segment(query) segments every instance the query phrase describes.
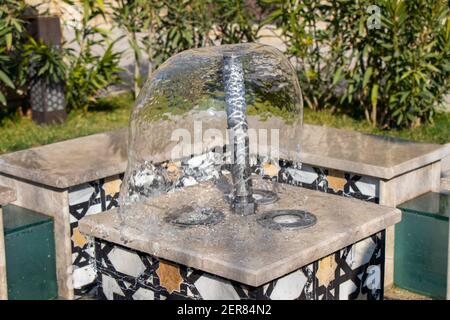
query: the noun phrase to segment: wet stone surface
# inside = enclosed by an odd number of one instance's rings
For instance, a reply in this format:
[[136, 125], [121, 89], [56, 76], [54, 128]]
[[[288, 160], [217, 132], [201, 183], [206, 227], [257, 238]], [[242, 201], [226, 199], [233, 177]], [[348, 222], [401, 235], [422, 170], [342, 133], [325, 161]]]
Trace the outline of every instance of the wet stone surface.
[[[257, 206], [257, 211], [254, 215], [240, 216], [232, 212], [221, 188], [211, 181], [173, 191], [124, 208], [127, 214], [122, 217], [114, 210], [83, 219], [80, 223], [81, 232], [87, 234], [181, 264], [253, 286], [259, 286], [330, 254], [400, 221], [400, 211], [395, 209], [291, 186], [278, 184], [265, 180], [254, 179], [253, 184], [255, 188], [274, 191], [280, 199], [272, 204]], [[309, 211], [317, 217], [317, 223], [310, 228], [295, 230], [275, 230], [263, 227], [257, 221], [265, 212], [280, 209]], [[181, 228], [167, 222], [167, 218], [173, 210], [178, 210], [187, 206], [195, 209], [208, 208], [223, 213], [223, 220], [211, 225], [198, 225], [186, 228]]]
[[317, 222], [317, 218], [312, 214], [306, 211], [302, 210], [274, 210], [263, 213], [265, 214], [257, 220], [263, 226], [267, 228], [283, 231], [285, 230], [304, 229], [313, 226]]

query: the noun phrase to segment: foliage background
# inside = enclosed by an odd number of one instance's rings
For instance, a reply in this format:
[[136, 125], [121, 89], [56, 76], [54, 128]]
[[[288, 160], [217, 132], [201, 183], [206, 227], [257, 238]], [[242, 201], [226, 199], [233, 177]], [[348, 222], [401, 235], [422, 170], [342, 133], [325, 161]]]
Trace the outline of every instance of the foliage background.
[[[69, 109], [86, 111], [108, 87], [121, 81], [119, 63], [124, 53], [116, 49], [117, 41], [126, 40], [133, 55], [134, 65], [132, 87], [135, 97], [145, 80], [140, 67], [144, 64], [151, 71], [173, 54], [194, 47], [253, 41], [258, 41], [261, 29], [269, 24], [277, 27], [286, 46], [286, 53], [296, 66], [307, 106], [313, 111], [326, 110], [332, 114], [343, 114], [362, 121], [379, 130], [410, 128], [431, 124], [443, 105], [443, 100], [450, 88], [450, 34], [449, 3], [445, 0], [380, 0], [375, 2], [380, 13], [379, 26], [374, 29], [369, 26], [374, 13], [370, 8], [374, 1], [364, 0], [159, 0], [152, 1], [138, 0], [65, 0], [65, 9], [73, 18], [63, 20], [64, 25], [73, 29], [76, 36], [59, 51], [49, 50], [41, 43], [31, 43], [23, 31], [27, 23], [21, 18], [26, 7], [25, 1], [0, 0], [0, 103], [4, 103], [11, 92], [24, 94], [31, 79], [26, 66], [33, 64], [38, 71], [35, 76], [62, 79], [66, 84]], [[119, 36], [115, 30], [122, 30]]]

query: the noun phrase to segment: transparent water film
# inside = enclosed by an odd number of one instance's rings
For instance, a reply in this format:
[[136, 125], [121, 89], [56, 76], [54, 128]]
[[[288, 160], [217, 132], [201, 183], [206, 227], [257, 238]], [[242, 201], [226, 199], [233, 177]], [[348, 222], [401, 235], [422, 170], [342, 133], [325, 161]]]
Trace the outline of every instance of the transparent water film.
[[302, 130], [303, 102], [295, 70], [285, 56], [273, 47], [257, 44], [239, 44], [189, 50], [173, 56], [157, 69], [144, 86], [137, 100], [130, 119], [128, 165], [121, 191], [120, 214], [126, 220], [128, 207], [143, 200], [204, 183], [206, 187], [189, 203], [180, 203], [180, 207], [188, 208], [199, 216], [205, 215], [209, 208], [195, 208], [212, 188], [221, 192], [230, 210], [239, 215], [250, 215], [258, 211], [259, 206], [277, 201], [278, 182], [288, 179], [288, 172], [282, 167], [298, 168]]

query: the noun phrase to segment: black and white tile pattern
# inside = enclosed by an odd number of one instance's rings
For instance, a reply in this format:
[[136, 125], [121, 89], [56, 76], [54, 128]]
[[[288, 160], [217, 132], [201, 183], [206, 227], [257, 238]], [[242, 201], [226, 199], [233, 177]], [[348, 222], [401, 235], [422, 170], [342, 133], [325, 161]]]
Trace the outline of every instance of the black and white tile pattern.
[[95, 285], [96, 274], [94, 252], [94, 243], [92, 239], [81, 234], [78, 229], [78, 224], [80, 220], [87, 216], [109, 210], [118, 206], [118, 201], [120, 185], [122, 180], [122, 174], [105, 179], [101, 179], [70, 188], [69, 191], [69, 206], [73, 271], [74, 287], [75, 295], [81, 295]]
[[[190, 299], [241, 299], [245, 300], [254, 299], [263, 300], [267, 299], [300, 300], [351, 300], [355, 299], [378, 300], [383, 299], [384, 257], [384, 231], [383, 231], [338, 251], [331, 255], [264, 285], [260, 287], [251, 287], [204, 272], [181, 265], [170, 263], [147, 254], [101, 240], [96, 239], [96, 259], [98, 283], [98, 295], [99, 299], [118, 300], [125, 299], [129, 300]], [[170, 264], [170, 268], [165, 267]]]
[[[260, 288], [250, 288], [230, 282], [212, 275], [206, 275], [194, 281], [195, 277], [203, 273], [178, 265], [182, 279], [179, 291], [167, 292], [159, 285], [154, 270], [158, 265], [158, 259], [138, 252], [131, 251], [119, 260], [126, 261], [126, 268], [136, 268], [139, 272], [130, 274], [128, 269], [121, 270], [114, 261], [115, 253], [111, 259], [103, 252], [110, 250], [126, 253], [127, 249], [98, 241], [96, 258], [93, 240], [81, 234], [78, 230], [78, 222], [86, 216], [102, 212], [118, 206], [120, 186], [124, 175], [118, 175], [69, 188], [69, 204], [72, 245], [73, 271], [75, 294], [80, 295], [93, 287], [97, 278], [101, 298], [114, 299], [123, 298], [127, 299], [146, 298], [159, 299], [179, 297], [201, 299], [215, 297], [224, 297], [246, 299], [254, 298], [309, 299], [331, 299], [358, 298], [362, 295], [369, 299], [379, 299], [383, 294], [379, 283], [383, 277], [382, 263], [378, 263], [384, 253], [384, 247], [380, 247], [384, 239], [383, 233], [364, 240], [370, 250], [376, 247], [377, 256], [370, 255], [371, 262], [358, 263], [356, 257], [362, 254], [360, 249], [361, 245], [345, 248], [335, 254], [333, 260], [327, 259], [331, 266], [337, 265], [340, 270], [333, 281], [324, 286], [323, 281], [323, 264], [318, 261]], [[302, 164], [299, 168], [287, 161], [280, 161], [275, 174], [265, 178], [315, 190], [377, 203], [379, 202], [379, 181], [375, 178]], [[183, 174], [174, 176], [171, 183], [177, 187], [192, 185], [209, 179], [218, 175], [216, 157], [202, 155], [182, 162], [178, 169]], [[287, 289], [282, 283], [297, 283]], [[211, 292], [205, 293], [202, 288], [216, 288]], [[164, 163], [166, 167], [172, 164]]]

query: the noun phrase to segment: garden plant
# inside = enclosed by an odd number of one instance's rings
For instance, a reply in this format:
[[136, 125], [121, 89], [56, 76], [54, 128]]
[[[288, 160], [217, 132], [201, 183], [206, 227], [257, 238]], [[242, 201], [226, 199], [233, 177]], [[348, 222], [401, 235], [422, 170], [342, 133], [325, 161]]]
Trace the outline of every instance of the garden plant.
[[[285, 45], [286, 51], [297, 71], [310, 121], [385, 134], [418, 129], [421, 133], [418, 140], [449, 142], [449, 117], [445, 110], [445, 97], [450, 94], [450, 17], [448, 0], [382, 0], [378, 1], [360, 0], [166, 0], [145, 1], [141, 0], [64, 0], [65, 8], [69, 8], [78, 15], [62, 15], [61, 22], [64, 30], [69, 30], [72, 35], [66, 39], [61, 48], [51, 48], [41, 41], [33, 39], [27, 33], [29, 13], [49, 14], [43, 6], [31, 7], [23, 0], [0, 0], [0, 129], [7, 123], [16, 122], [26, 110], [27, 92], [33, 81], [44, 78], [48, 81], [64, 81], [69, 112], [86, 114], [103, 103], [102, 95], [113, 85], [124, 84], [120, 64], [126, 52], [117, 43], [125, 41], [134, 61], [131, 83], [127, 83], [135, 99], [145, 80], [144, 69], [150, 73], [172, 55], [190, 48], [232, 43], [260, 41], [261, 31], [269, 25], [279, 31], [279, 38]], [[12, 103], [18, 98], [24, 100], [22, 104]]]

